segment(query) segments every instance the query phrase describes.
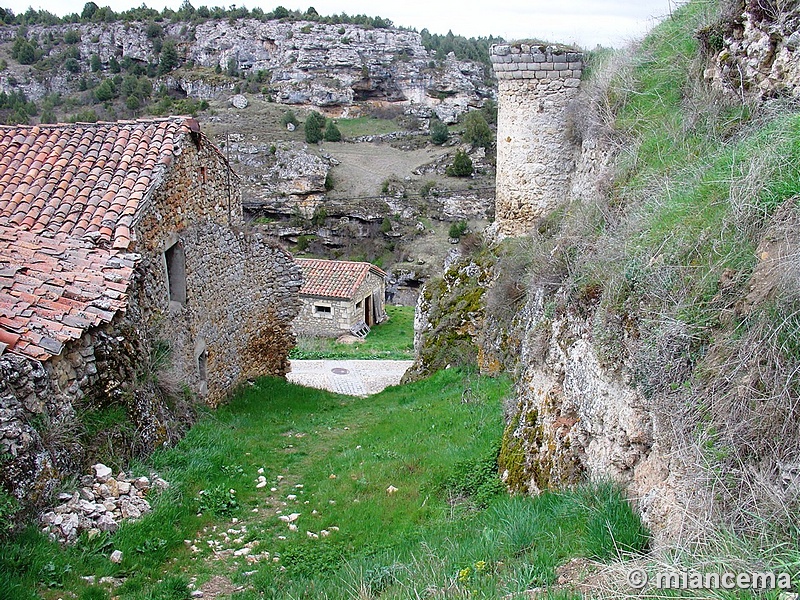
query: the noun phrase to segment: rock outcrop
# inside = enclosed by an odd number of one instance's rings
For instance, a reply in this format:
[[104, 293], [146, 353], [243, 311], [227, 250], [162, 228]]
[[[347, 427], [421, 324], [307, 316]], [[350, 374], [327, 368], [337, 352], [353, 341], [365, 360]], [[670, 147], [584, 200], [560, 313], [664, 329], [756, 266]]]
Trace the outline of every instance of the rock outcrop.
[[[61, 39], [69, 29], [81, 35], [77, 47], [82, 63], [97, 54], [105, 70], [111, 60], [129, 59], [141, 64], [158, 63], [160, 47], [164, 40], [174, 40], [183, 68], [162, 79], [164, 83], [189, 96], [200, 99], [218, 98], [231, 92], [232, 86], [229, 79], [213, 72], [261, 73], [270, 94], [279, 102], [290, 104], [309, 104], [321, 107], [342, 106], [365, 100], [403, 103], [411, 114], [427, 117], [435, 113], [445, 122], [452, 123], [471, 106], [479, 106], [484, 99], [494, 95], [486, 68], [478, 63], [457, 60], [452, 53], [441, 61], [424, 48], [419, 33], [392, 29], [368, 29], [355, 25], [336, 25], [299, 21], [240, 19], [236, 20], [211, 20], [195, 25], [184, 23], [165, 24], [157, 36], [149, 35], [147, 23], [141, 22], [39, 26], [31, 26], [26, 35], [48, 49], [48, 57], [59, 59], [65, 46], [48, 44], [47, 39]], [[21, 89], [34, 101], [51, 92], [64, 92], [77, 87], [78, 78], [54, 70], [45, 74], [26, 67], [14, 67], [0, 76], [0, 90]], [[17, 34], [17, 27], [0, 27], [0, 40], [11, 41]]]
[[716, 88], [739, 97], [754, 96], [764, 98], [786, 95], [796, 98], [800, 97], [800, 9], [794, 2], [779, 9], [775, 3], [740, 1], [734, 4], [720, 21], [702, 30], [698, 34], [707, 51], [713, 53], [712, 66], [705, 71], [705, 76]]

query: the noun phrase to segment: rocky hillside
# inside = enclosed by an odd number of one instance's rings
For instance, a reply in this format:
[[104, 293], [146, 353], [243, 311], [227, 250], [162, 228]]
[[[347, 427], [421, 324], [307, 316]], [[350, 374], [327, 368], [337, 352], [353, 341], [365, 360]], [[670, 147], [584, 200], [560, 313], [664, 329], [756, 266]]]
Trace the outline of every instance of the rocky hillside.
[[[585, 478], [612, 478], [625, 484], [660, 544], [731, 530], [773, 548], [796, 535], [791, 526], [799, 504], [800, 342], [797, 225], [800, 221], [800, 114], [793, 100], [797, 65], [790, 32], [796, 9], [771, 3], [705, 2], [690, 2], [654, 30], [637, 48], [595, 59], [567, 116], [575, 163], [563, 204], [542, 216], [529, 234], [468, 252], [423, 291], [418, 335], [420, 352], [417, 373], [467, 361], [491, 372], [515, 371], [517, 398], [507, 406], [507, 425], [499, 462], [509, 488], [526, 493], [568, 486]], [[715, 86], [715, 74], [723, 62], [743, 76]], [[709, 44], [709, 31], [725, 31]]]
[[[172, 95], [202, 100], [218, 99], [243, 90], [260, 93], [281, 103], [322, 107], [349, 106], [358, 101], [401, 103], [409, 113], [427, 118], [434, 114], [447, 123], [454, 123], [459, 115], [493, 95], [491, 71], [482, 63], [458, 60], [453, 53], [441, 57], [424, 47], [419, 33], [389, 28], [371, 28], [350, 24], [332, 24], [292, 19], [252, 19], [167, 20], [159, 17], [139, 20], [66, 23], [27, 26], [7, 25], [0, 28], [5, 68], [0, 71], [0, 89], [7, 93], [23, 91], [28, 100], [39, 102], [54, 94], [66, 97], [80, 92], [90, 104], [103, 104], [122, 94], [126, 97], [137, 96], [135, 91], [120, 89], [125, 76], [148, 76], [156, 92], [162, 84]], [[96, 90], [108, 78], [115, 89], [112, 93], [98, 95]]]

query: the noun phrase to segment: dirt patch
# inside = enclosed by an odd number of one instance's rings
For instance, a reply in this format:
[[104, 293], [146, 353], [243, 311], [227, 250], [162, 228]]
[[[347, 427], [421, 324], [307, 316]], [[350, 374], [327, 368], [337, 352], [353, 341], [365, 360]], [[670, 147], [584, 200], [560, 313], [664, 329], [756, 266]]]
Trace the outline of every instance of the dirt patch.
[[355, 198], [376, 196], [380, 194], [383, 182], [393, 176], [403, 180], [407, 177], [417, 180], [423, 179], [418, 176], [412, 176], [412, 172], [419, 167], [435, 160], [448, 153], [448, 149], [435, 146], [409, 151], [400, 150], [385, 143], [327, 143], [322, 146], [322, 151], [329, 154], [340, 163], [332, 170], [336, 185], [330, 196]]
[[235, 586], [228, 578], [221, 576], [215, 576], [200, 587], [203, 594], [202, 598], [212, 600], [229, 597], [233, 594], [244, 590], [244, 586]]

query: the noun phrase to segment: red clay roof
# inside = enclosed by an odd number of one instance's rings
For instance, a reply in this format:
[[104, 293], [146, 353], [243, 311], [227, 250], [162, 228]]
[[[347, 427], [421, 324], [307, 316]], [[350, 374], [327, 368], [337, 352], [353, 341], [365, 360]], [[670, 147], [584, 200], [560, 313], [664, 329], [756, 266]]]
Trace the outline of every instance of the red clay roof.
[[184, 116], [159, 119], [110, 123], [0, 127], [0, 355], [6, 350], [41, 360], [60, 354], [65, 342], [79, 338], [86, 329], [111, 320], [117, 311], [126, 309], [128, 289], [138, 255], [127, 253], [135, 239], [133, 225], [181, 149], [181, 140], [191, 131], [199, 131], [197, 122]]
[[304, 277], [304, 282], [300, 289], [300, 295], [341, 299], [352, 299], [370, 271], [382, 278], [386, 275], [384, 271], [369, 263], [361, 262], [326, 260], [316, 259], [295, 259], [302, 269]]
[[179, 151], [179, 140], [190, 131], [191, 120], [184, 117], [171, 117], [162, 119], [90, 124], [19, 126], [0, 126], [0, 224], [36, 233], [47, 232], [64, 234], [127, 251], [132, 241], [134, 220], [146, 197], [158, 184]]
[[112, 250], [94, 247], [90, 242], [58, 234], [49, 237], [0, 225], [0, 345], [0, 355], [5, 350], [42, 360], [61, 353], [65, 342], [79, 338], [86, 329], [111, 320], [117, 311], [125, 308], [127, 301], [127, 290], [138, 255], [118, 253]]

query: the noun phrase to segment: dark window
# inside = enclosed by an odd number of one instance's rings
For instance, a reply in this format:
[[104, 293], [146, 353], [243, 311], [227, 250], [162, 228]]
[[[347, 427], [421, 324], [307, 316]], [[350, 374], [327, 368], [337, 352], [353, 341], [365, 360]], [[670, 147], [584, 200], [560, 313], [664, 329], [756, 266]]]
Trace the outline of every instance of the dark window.
[[182, 244], [178, 242], [165, 251], [165, 255], [167, 270], [169, 293], [169, 298], [171, 302], [186, 303], [186, 285], [185, 256]]
[[331, 313], [331, 307], [329, 306], [319, 305], [315, 305], [314, 308], [314, 312], [317, 313]]
[[201, 354], [198, 357], [198, 369], [199, 375], [201, 382], [207, 381], [207, 356], [208, 358], [207, 350], [203, 350]]

